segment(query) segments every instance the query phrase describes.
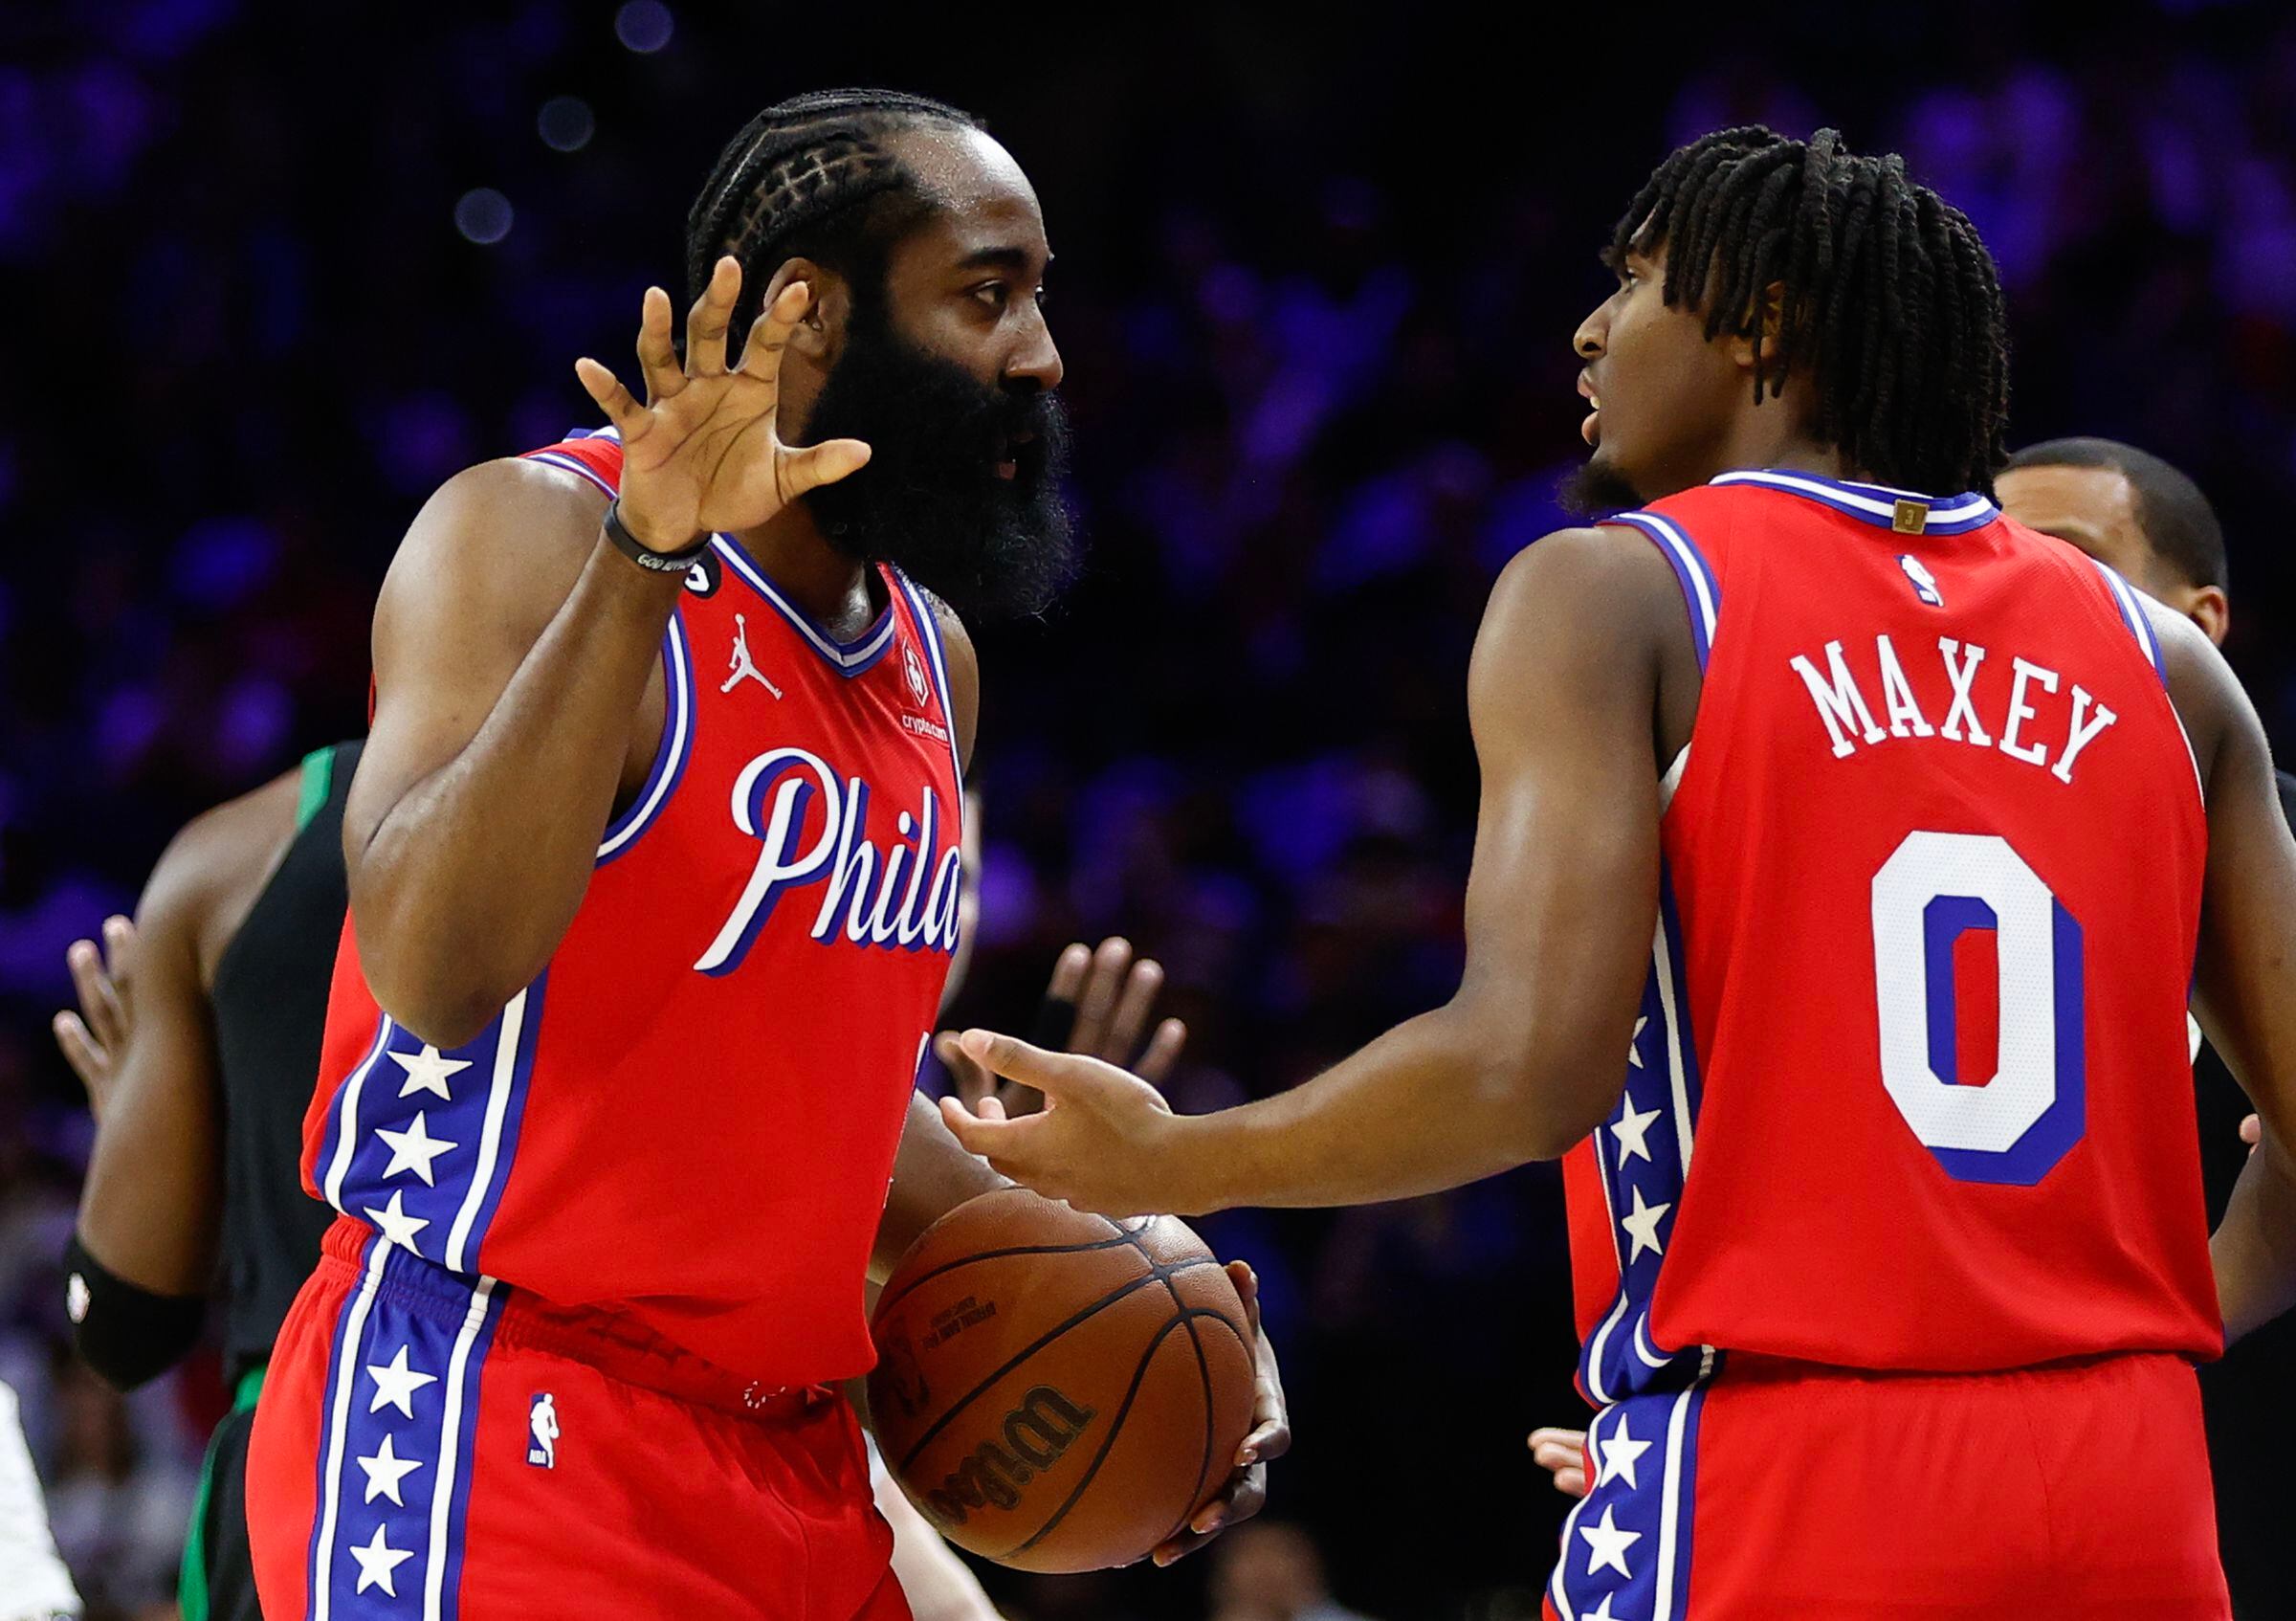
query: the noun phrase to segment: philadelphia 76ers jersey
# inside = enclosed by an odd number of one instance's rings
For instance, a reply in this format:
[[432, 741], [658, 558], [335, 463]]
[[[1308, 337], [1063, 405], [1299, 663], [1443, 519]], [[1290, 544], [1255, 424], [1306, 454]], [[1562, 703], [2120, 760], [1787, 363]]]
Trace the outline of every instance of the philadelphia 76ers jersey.
[[[685, 1349], [768, 1386], [817, 1384], [861, 1372], [872, 1361], [862, 1306], [865, 1274], [916, 1071], [957, 943], [961, 799], [946, 667], [932, 607], [897, 570], [882, 569], [887, 611], [857, 641], [838, 641], [783, 594], [733, 539], [719, 535], [693, 569], [662, 643], [667, 716], [651, 772], [632, 803], [604, 830], [586, 896], [548, 966], [474, 1042], [442, 1052], [402, 1027], [370, 996], [346, 925], [335, 973], [318, 1092], [305, 1123], [305, 1180], [320, 1197], [416, 1256], [456, 1274], [498, 1279], [562, 1305], [623, 1314]], [[622, 447], [605, 432], [553, 445], [534, 457], [614, 492]]]
[[1731, 1350], [1858, 1368], [1976, 1372], [2135, 1349], [2214, 1356], [2222, 1346], [2206, 1239], [2186, 1026], [2207, 836], [2197, 773], [2143, 610], [2125, 582], [2074, 548], [2007, 521], [1981, 496], [1932, 497], [1778, 472], [1738, 472], [1621, 518], [1658, 545], [1681, 581], [1704, 680], [1690, 744], [1666, 778], [1661, 917], [1617, 1111], [1566, 1163], [1584, 1393], [1598, 1403], [1700, 1383]]

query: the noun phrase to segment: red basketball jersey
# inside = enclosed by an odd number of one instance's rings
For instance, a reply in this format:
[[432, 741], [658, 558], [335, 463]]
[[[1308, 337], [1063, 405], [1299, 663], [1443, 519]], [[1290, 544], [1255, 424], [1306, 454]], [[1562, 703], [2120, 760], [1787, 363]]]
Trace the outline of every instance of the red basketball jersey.
[[[474, 1042], [442, 1053], [400, 1026], [371, 997], [347, 923], [336, 968], [318, 1093], [305, 1123], [305, 1178], [316, 1194], [424, 1259], [459, 1274], [503, 1280], [563, 1305], [623, 1312], [679, 1346], [768, 1386], [824, 1383], [863, 1371], [872, 1361], [863, 1310], [864, 1275], [917, 1067], [957, 942], [961, 800], [945, 661], [932, 608], [897, 570], [882, 569], [887, 611], [858, 641], [840, 641], [808, 618], [729, 537], [719, 536], [691, 573], [663, 642], [668, 714], [652, 771], [633, 802], [604, 830], [588, 892], [547, 967]], [[613, 492], [622, 450], [609, 432], [556, 444], [534, 456]]]
[[1785, 473], [1744, 471], [1620, 518], [1657, 544], [1681, 582], [1705, 678], [1690, 744], [1667, 777], [1660, 922], [1618, 1112], [1566, 1162], [1584, 1393], [1600, 1403], [1695, 1381], [1733, 1349], [1860, 1368], [1973, 1371], [2139, 1348], [2213, 1356], [2222, 1345], [2206, 1239], [2186, 1026], [2207, 835], [2197, 773], [2144, 613], [2125, 582], [2071, 546], [2011, 522], [1980, 496], [1935, 498]]

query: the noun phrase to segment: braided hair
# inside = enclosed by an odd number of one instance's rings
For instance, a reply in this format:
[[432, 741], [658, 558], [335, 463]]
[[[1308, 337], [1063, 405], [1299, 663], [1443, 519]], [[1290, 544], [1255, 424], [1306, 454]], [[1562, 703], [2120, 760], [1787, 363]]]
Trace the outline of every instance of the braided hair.
[[745, 334], [774, 271], [790, 256], [809, 257], [848, 278], [857, 301], [870, 302], [879, 295], [886, 256], [899, 237], [930, 211], [933, 200], [886, 144], [887, 137], [925, 122], [975, 129], [984, 127], [975, 116], [929, 98], [884, 90], [840, 89], [809, 93], [777, 103], [758, 115], [727, 144], [689, 211], [687, 227], [687, 298], [698, 300], [719, 257], [731, 254], [740, 261], [744, 278], [729, 330]]
[[[1664, 302], [1705, 309], [1709, 340], [1726, 332], [1755, 341], [1754, 399], [1777, 395], [1796, 367], [1807, 367], [1816, 384], [1815, 435], [1840, 450], [1848, 465], [1886, 483], [1932, 492], [1987, 491], [2005, 455], [2008, 362], [2005, 312], [1996, 264], [1967, 216], [1909, 178], [1901, 156], [1861, 157], [1843, 150], [1838, 130], [1821, 129], [1806, 144], [1751, 124], [1718, 131], [1676, 150], [1654, 171], [1614, 231], [1608, 257], [1669, 245]], [[1773, 355], [1759, 346], [1772, 284], [1783, 287]]]

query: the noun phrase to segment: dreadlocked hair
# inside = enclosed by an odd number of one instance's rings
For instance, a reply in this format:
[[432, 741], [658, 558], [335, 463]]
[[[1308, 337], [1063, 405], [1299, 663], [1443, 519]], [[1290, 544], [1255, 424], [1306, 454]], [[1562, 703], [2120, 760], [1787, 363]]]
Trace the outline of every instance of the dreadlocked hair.
[[[1838, 130], [1821, 129], [1806, 144], [1751, 124], [1712, 133], [1673, 152], [1654, 171], [1614, 231], [1609, 257], [1667, 247], [1664, 302], [1704, 309], [1709, 340], [1727, 332], [1755, 341], [1754, 399], [1777, 395], [1797, 367], [1806, 367], [1816, 382], [1815, 435], [1840, 450], [1851, 468], [1885, 483], [1931, 492], [1988, 491], [2005, 455], [2008, 362], [2005, 313], [1996, 264], [1970, 220], [1929, 189], [1909, 181], [1901, 156], [1861, 157], [1843, 150]], [[1768, 289], [1783, 289], [1772, 328]], [[1775, 351], [1764, 355], [1759, 340], [1766, 328], [1776, 335]]]
[[792, 255], [812, 258], [849, 278], [859, 300], [875, 298], [890, 247], [931, 208], [931, 199], [886, 145], [887, 137], [924, 122], [980, 129], [982, 122], [956, 107], [928, 98], [885, 90], [837, 89], [803, 95], [775, 104], [758, 115], [727, 144], [687, 215], [688, 300], [699, 300], [718, 258], [731, 254], [742, 264], [743, 281], [729, 328], [738, 341], [760, 312], [762, 297], [776, 268]]

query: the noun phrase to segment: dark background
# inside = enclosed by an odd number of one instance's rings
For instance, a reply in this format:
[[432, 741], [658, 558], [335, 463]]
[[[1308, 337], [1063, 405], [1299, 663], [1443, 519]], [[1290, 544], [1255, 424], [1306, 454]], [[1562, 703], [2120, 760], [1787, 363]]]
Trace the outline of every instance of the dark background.
[[[679, 277], [684, 209], [721, 144], [758, 106], [806, 87], [882, 81], [980, 111], [1037, 181], [1058, 256], [1050, 316], [1067, 361], [1092, 572], [1049, 622], [984, 632], [981, 773], [990, 807], [982, 947], [963, 1015], [1021, 1018], [1060, 944], [1119, 928], [1165, 962], [1196, 1038], [1176, 1097], [1193, 1108], [1289, 1085], [1452, 988], [1475, 784], [1462, 704], [1468, 645], [1496, 568], [1556, 521], [1552, 487], [1581, 453], [1569, 332], [1608, 285], [1594, 252], [1643, 175], [1677, 140], [1747, 117], [1894, 149], [1978, 223], [2001, 261], [2015, 326], [2014, 440], [2086, 432], [2129, 438], [2179, 461], [2217, 500], [2233, 546], [2233, 659], [2284, 744], [2296, 719], [2284, 523], [2296, 477], [2296, 22], [2274, 5], [1829, 7], [1604, 7], [1503, 26], [1464, 9], [966, 8], [538, 4], [346, 10], [151, 0], [0, 11], [0, 1373], [19, 1385], [64, 1539], [105, 1613], [156, 1614], [200, 1429], [219, 1400], [204, 1364], [117, 1410], [57, 1360], [55, 1266], [88, 1135], [77, 1089], [47, 1040], [67, 942], [124, 904], [177, 825], [363, 724], [367, 609], [396, 538], [427, 492], [455, 469], [590, 421], [570, 360], [627, 357], [642, 287]], [[1576, 1418], [1557, 1179], [1538, 1166], [1447, 1197], [1348, 1213], [1221, 1217], [1205, 1229], [1262, 1268], [1299, 1426], [1271, 1510], [1314, 1529], [1345, 1603], [1387, 1617], [1530, 1614], [1561, 1508], [1522, 1448], [1532, 1424]], [[1201, 1568], [998, 1591], [1045, 1619], [1207, 1614]], [[2248, 1614], [2285, 1613], [2262, 1531], [2227, 1529]], [[2233, 1504], [2288, 1501], [2274, 1461], [2224, 1494]]]

